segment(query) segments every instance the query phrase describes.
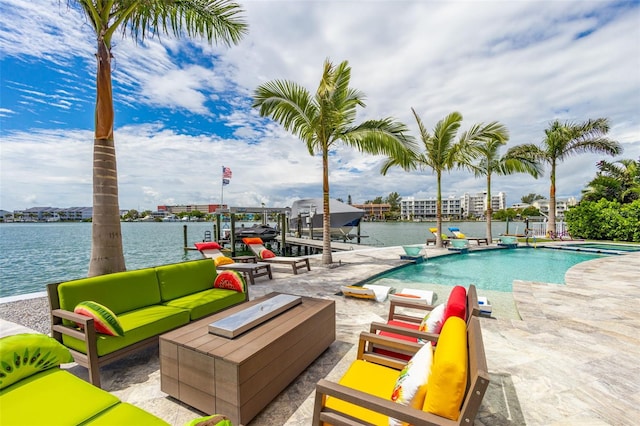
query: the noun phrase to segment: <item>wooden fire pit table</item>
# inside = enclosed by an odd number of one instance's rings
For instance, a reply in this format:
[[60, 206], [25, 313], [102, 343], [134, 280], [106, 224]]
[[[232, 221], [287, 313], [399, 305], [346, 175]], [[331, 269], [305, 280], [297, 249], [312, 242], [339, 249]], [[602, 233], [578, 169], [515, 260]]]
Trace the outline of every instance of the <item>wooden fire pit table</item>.
[[[161, 390], [173, 397], [207, 414], [219, 413], [227, 415], [234, 424], [246, 424], [254, 417], [316, 359], [335, 339], [335, 302], [330, 300], [271, 293], [263, 297], [236, 306], [160, 336], [160, 356]], [[282, 311], [273, 316], [269, 309]], [[257, 318], [263, 311], [265, 319]], [[225, 330], [231, 323], [233, 330]], [[210, 329], [220, 334], [213, 334]]]

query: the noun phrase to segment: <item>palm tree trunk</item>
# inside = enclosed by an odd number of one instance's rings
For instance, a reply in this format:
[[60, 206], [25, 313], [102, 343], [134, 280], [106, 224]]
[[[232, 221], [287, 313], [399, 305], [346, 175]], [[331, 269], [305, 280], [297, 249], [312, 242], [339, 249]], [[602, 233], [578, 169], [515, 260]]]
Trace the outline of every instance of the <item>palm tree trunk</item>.
[[110, 48], [99, 38], [97, 57], [97, 88], [95, 118], [95, 132], [93, 162], [93, 207], [92, 230], [92, 245], [88, 276], [102, 275], [126, 270], [123, 252], [118, 195], [118, 188], [115, 147], [113, 135], [114, 112], [113, 108]]
[[439, 170], [437, 173], [437, 189], [436, 212], [436, 225], [437, 229], [436, 242], [436, 248], [443, 248], [442, 239], [442, 209], [441, 186], [441, 173]]
[[555, 160], [551, 162], [551, 168], [550, 179], [551, 183], [550, 186], [549, 209], [547, 229], [547, 236], [549, 236], [556, 231], [556, 164]]
[[487, 242], [490, 244], [492, 241], [492, 231], [491, 227], [492, 223], [492, 217], [491, 182], [491, 173], [487, 173], [487, 203], [486, 232]]
[[322, 159], [323, 163], [323, 241], [322, 264], [325, 265], [331, 265], [332, 263], [331, 243], [330, 226], [329, 184], [328, 167], [328, 149], [323, 149]]

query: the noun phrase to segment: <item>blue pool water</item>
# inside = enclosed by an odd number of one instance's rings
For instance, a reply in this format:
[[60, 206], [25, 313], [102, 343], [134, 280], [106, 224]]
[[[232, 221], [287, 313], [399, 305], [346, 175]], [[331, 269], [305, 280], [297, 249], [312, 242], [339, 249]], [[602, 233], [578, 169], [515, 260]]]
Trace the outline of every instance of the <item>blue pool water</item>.
[[506, 292], [511, 292], [513, 279], [551, 283], [564, 284], [564, 275], [569, 268], [581, 262], [606, 256], [602, 254], [536, 248], [520, 248], [510, 250], [486, 250], [457, 255], [452, 255], [427, 259], [424, 263], [408, 265], [386, 273], [373, 280], [376, 284], [388, 285], [397, 289], [406, 288], [420, 288], [421, 284], [462, 285], [466, 287], [470, 284], [475, 284], [478, 289]]
[[582, 243], [578, 244], [567, 244], [557, 247], [565, 249], [581, 250], [600, 251], [623, 252], [635, 252], [640, 251], [640, 245], [631, 245], [607, 243]]

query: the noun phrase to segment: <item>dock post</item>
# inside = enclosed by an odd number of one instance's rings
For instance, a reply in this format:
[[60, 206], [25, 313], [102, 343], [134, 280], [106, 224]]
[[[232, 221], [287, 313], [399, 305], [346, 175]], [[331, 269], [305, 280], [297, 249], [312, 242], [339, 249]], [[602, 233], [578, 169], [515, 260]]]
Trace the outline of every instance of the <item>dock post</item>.
[[187, 233], [187, 225], [183, 225], [183, 245], [185, 253], [187, 252], [187, 240], [188, 242]]
[[360, 244], [361, 242], [361, 223], [359, 220], [357, 227], [357, 244]]
[[216, 242], [219, 242], [221, 238], [221, 214], [216, 214], [216, 217], [215, 222], [216, 220], [215, 234]]
[[280, 215], [280, 224], [281, 222], [280, 228], [282, 251], [286, 256], [287, 253], [286, 236], [285, 224], [286, 226], [286, 215], [282, 213]]
[[230, 240], [231, 248], [232, 252], [231, 253], [231, 257], [236, 256], [235, 237], [235, 213], [230, 213]]

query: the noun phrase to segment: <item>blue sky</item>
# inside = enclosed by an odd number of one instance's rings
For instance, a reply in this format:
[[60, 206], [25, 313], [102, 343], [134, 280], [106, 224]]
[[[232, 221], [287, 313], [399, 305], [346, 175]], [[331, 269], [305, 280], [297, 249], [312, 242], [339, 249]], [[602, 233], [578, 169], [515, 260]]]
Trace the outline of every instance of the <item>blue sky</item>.
[[[600, 117], [611, 119], [610, 137], [624, 144], [623, 158], [640, 158], [640, 2], [574, 1], [253, 1], [241, 1], [250, 32], [237, 47], [211, 46], [204, 41], [164, 36], [136, 44], [130, 38], [114, 37], [113, 79], [116, 114], [115, 135], [118, 163], [121, 209], [152, 209], [161, 204], [219, 203], [222, 164], [233, 169], [232, 183], [224, 188], [224, 203], [248, 206], [290, 206], [294, 199], [321, 196], [321, 158], [310, 156], [303, 143], [251, 109], [251, 95], [258, 85], [273, 79], [294, 80], [313, 92], [317, 87], [325, 57], [336, 63], [347, 59], [352, 67], [352, 86], [367, 94], [366, 107], [358, 112], [358, 120], [392, 116], [406, 123], [415, 136], [418, 130], [409, 108], [414, 107], [429, 130], [451, 111], [460, 111], [464, 117], [462, 131], [479, 122], [501, 121], [510, 129], [510, 145], [541, 142], [550, 120], [577, 121]], [[0, 209], [11, 210], [39, 206], [90, 206], [92, 202], [92, 149], [95, 84], [95, 35], [83, 16], [63, 0], [0, 0]], [[397, 169], [382, 177], [379, 172], [383, 159], [339, 146], [330, 159], [331, 196], [360, 202], [393, 192], [421, 198], [435, 196], [435, 178], [430, 171], [408, 173]], [[557, 183], [559, 197], [577, 196], [596, 172], [597, 155], [579, 155], [561, 164]], [[492, 191], [505, 191], [510, 205], [529, 192], [548, 194], [548, 174], [537, 180], [525, 175], [494, 177]], [[455, 196], [484, 190], [485, 182], [464, 171], [453, 171], [443, 177], [443, 195]]]

